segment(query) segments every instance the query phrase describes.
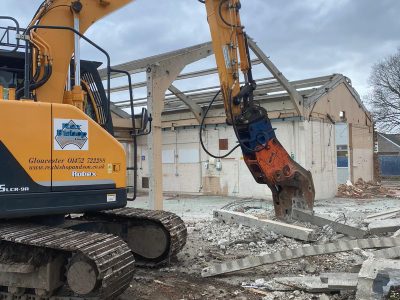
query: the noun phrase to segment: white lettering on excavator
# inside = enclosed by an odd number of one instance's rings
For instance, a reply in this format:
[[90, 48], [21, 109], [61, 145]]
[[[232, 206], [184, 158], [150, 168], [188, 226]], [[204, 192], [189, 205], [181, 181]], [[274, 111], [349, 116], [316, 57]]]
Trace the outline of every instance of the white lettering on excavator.
[[96, 173], [92, 172], [79, 172], [73, 171], [72, 174], [73, 177], [95, 177], [97, 176]]
[[29, 191], [29, 187], [10, 187], [12, 188], [6, 187], [6, 185], [5, 184], [1, 184], [0, 187], [0, 193], [13, 192], [27, 192]]

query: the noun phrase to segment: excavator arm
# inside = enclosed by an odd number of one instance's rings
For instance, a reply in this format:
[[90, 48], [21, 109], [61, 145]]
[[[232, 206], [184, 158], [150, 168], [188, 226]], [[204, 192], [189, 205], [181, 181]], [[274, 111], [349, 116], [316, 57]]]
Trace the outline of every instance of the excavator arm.
[[[241, 4], [239, 0], [206, 0], [201, 2], [205, 3], [215, 56], [218, 69], [224, 106], [228, 124], [232, 125], [243, 153], [244, 160], [257, 183], [268, 185], [272, 192], [275, 213], [278, 218], [284, 218], [290, 214], [293, 206], [304, 209], [313, 210], [315, 192], [311, 173], [293, 160], [278, 140], [266, 110], [254, 102], [254, 92], [256, 88], [256, 84], [253, 78], [247, 37], [240, 19]], [[240, 86], [240, 70], [244, 78], [244, 85]]]
[[[240, 0], [198, 0], [205, 3], [220, 80], [227, 123], [232, 125], [243, 153], [244, 159], [256, 181], [261, 184], [266, 184], [272, 191], [276, 215], [281, 218], [289, 214], [293, 206], [312, 210], [315, 192], [311, 174], [294, 161], [278, 141], [266, 110], [254, 102], [254, 94], [256, 84], [253, 78], [247, 37], [240, 19]], [[36, 13], [29, 26], [29, 40], [32, 45], [31, 58], [32, 62], [31, 66], [28, 91], [25, 83], [25, 96], [29, 95], [42, 102], [71, 104], [82, 110], [84, 106], [84, 93], [81, 86], [80, 74], [79, 37], [72, 31], [59, 28], [73, 28], [82, 35], [94, 22], [134, 0], [45, 0]], [[68, 86], [71, 82], [68, 71], [72, 55], [74, 55], [75, 70], [74, 87]], [[17, 99], [22, 97], [22, 91], [17, 91]], [[244, 85], [240, 85], [241, 73], [244, 78]], [[49, 28], [56, 25], [59, 29]]]
[[[80, 64], [79, 49], [79, 38], [73, 31], [59, 28], [74, 28], [77, 32], [84, 34], [91, 25], [100, 19], [135, 0], [44, 0], [34, 16], [28, 27], [29, 31], [29, 39], [32, 46], [31, 56], [32, 58], [32, 75], [30, 79], [29, 92], [42, 102], [72, 104], [82, 109], [83, 105], [83, 93], [80, 84], [80, 65], [75, 65], [75, 70], [77, 70], [77, 74], [74, 87], [67, 88], [66, 94], [64, 90], [67, 80], [67, 76], [71, 58], [73, 55], [78, 59], [74, 59], [74, 64]], [[17, 95], [18, 99], [22, 97], [22, 90]]]

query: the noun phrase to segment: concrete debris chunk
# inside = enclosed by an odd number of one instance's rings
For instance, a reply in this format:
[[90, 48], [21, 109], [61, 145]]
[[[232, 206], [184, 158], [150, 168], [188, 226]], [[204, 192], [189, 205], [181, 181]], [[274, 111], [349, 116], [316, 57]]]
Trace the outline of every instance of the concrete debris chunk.
[[380, 259], [371, 258], [364, 262], [360, 271], [358, 281], [356, 297], [357, 300], [368, 300], [391, 299], [399, 299], [397, 298], [391, 298], [391, 293], [398, 291], [400, 284], [400, 261], [396, 260]]
[[287, 277], [281, 277], [275, 278], [269, 281], [261, 281], [258, 279], [253, 283], [243, 283], [241, 286], [247, 288], [262, 289], [270, 291], [286, 291], [284, 292], [293, 291], [299, 294], [299, 290], [313, 293], [332, 292], [346, 290], [356, 290], [358, 279], [358, 273], [324, 273], [319, 276], [309, 276]]
[[400, 258], [400, 247], [391, 247], [393, 248], [388, 248], [379, 250], [372, 252], [373, 257], [376, 258], [380, 258], [393, 259]]
[[260, 219], [254, 216], [238, 212], [234, 212], [225, 210], [214, 210], [214, 218], [226, 223], [235, 223], [250, 227], [253, 226], [260, 228], [267, 231], [271, 231], [284, 236], [289, 237], [300, 240], [306, 241], [310, 241], [314, 239], [314, 230], [307, 228], [284, 223], [276, 221]]
[[273, 280], [266, 281], [261, 285], [257, 284], [257, 280], [256, 280], [253, 282], [244, 282], [242, 283], [242, 287], [246, 288], [261, 289], [271, 291], [292, 291], [297, 290], [293, 287], [290, 287], [290, 286], [279, 283], [272, 279]]
[[368, 226], [369, 229], [371, 234], [378, 234], [390, 232], [394, 232], [400, 229], [400, 218], [397, 218], [393, 219], [379, 220], [371, 222]]
[[358, 274], [356, 273], [321, 273], [320, 276], [321, 282], [326, 283], [328, 284], [328, 288], [332, 291], [354, 290], [356, 289], [358, 281]]
[[359, 228], [354, 227], [334, 221], [329, 219], [324, 216], [313, 213], [306, 211], [294, 208], [292, 211], [292, 218], [301, 221], [306, 222], [322, 227], [328, 225], [332, 227], [334, 231], [358, 238], [363, 238], [368, 232]]
[[305, 276], [303, 277], [289, 277], [275, 278], [274, 280], [278, 283], [286, 285], [301, 290], [313, 293], [319, 293], [332, 291], [329, 288], [328, 284], [321, 282], [321, 281], [320, 277], [312, 276]]
[[358, 248], [354, 248], [353, 251], [353, 253], [357, 254], [359, 256], [364, 260], [365, 260], [369, 258], [374, 257], [374, 253], [368, 251], [364, 251], [363, 249]]
[[321, 273], [320, 276], [321, 281], [325, 283], [333, 282], [334, 281], [338, 279], [345, 280], [351, 280], [358, 279], [358, 274], [356, 273]]
[[357, 286], [358, 278], [358, 273], [339, 273], [337, 274], [325, 274], [325, 277], [319, 276], [309, 276], [289, 277], [275, 278], [274, 280], [278, 283], [292, 287], [301, 290], [312, 293], [332, 292], [344, 290], [356, 290]]
[[395, 208], [397, 209], [393, 209], [377, 213], [369, 215], [364, 219], [364, 223], [370, 223], [374, 221], [383, 220], [395, 217], [399, 215], [400, 215], [400, 208]]
[[332, 243], [303, 247], [275, 252], [269, 254], [257, 256], [249, 256], [241, 259], [215, 264], [203, 269], [202, 274], [203, 277], [207, 277], [234, 272], [237, 271], [256, 267], [267, 264], [288, 260], [305, 257], [349, 251], [351, 251], [355, 248], [365, 249], [384, 248], [400, 246], [400, 237], [383, 237], [381, 238], [377, 238], [342, 241], [336, 241]]
[[358, 278], [358, 273], [325, 273], [318, 276], [311, 276], [287, 277], [277, 278], [273, 279], [278, 283], [309, 292], [315, 293], [324, 292], [331, 292], [345, 290], [355, 290], [357, 286]]

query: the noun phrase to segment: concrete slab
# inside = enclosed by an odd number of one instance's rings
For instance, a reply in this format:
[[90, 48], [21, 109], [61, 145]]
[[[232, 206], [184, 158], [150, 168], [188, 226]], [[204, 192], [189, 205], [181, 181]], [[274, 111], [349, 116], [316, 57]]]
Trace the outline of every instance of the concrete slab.
[[400, 285], [400, 261], [396, 260], [380, 259], [372, 258], [365, 261], [363, 264], [359, 274], [358, 284], [357, 288], [356, 299], [361, 300], [373, 300], [386, 299], [387, 294], [389, 291], [391, 285], [398, 286]]
[[[358, 277], [357, 273], [353, 274], [349, 273], [342, 273], [340, 274], [325, 274], [329, 277], [324, 279], [328, 282], [324, 282], [321, 276], [310, 276], [288, 277], [276, 278], [273, 280], [279, 284], [286, 285], [293, 288], [306, 291], [312, 293], [332, 292], [336, 291], [347, 290], [355, 290], [357, 287]], [[343, 276], [343, 278], [339, 278], [338, 276]]]
[[400, 256], [400, 247], [391, 247], [393, 248], [388, 248], [379, 250], [372, 252], [373, 257], [376, 258], [381, 258], [392, 259], [399, 258]]
[[394, 232], [400, 229], [400, 218], [395, 218], [397, 219], [391, 219], [374, 221], [369, 224], [368, 227], [370, 231], [371, 234], [377, 234], [390, 232]]
[[319, 277], [323, 283], [327, 283], [330, 281], [337, 280], [335, 279], [349, 280], [358, 279], [358, 273], [321, 273]]
[[292, 211], [292, 218], [296, 220], [300, 220], [301, 221], [310, 223], [322, 227], [326, 225], [330, 225], [336, 232], [351, 236], [358, 238], [363, 238], [367, 233], [367, 231], [362, 229], [343, 224], [330, 219], [325, 216], [294, 208]]
[[337, 241], [333, 243], [289, 249], [259, 256], [250, 256], [240, 259], [212, 265], [202, 270], [202, 276], [207, 277], [234, 272], [237, 271], [256, 267], [267, 264], [288, 260], [305, 257], [349, 251], [353, 250], [355, 248], [365, 249], [382, 248], [386, 248], [400, 246], [400, 237], [383, 237], [379, 238], [364, 239], [345, 241]]
[[304, 276], [300, 277], [289, 277], [275, 278], [274, 281], [281, 284], [286, 285], [290, 287], [295, 288], [299, 290], [302, 290], [313, 293], [320, 293], [327, 292], [331, 291], [326, 283], [322, 283], [320, 277], [312, 276]]
[[304, 241], [310, 241], [314, 239], [314, 230], [307, 228], [276, 221], [261, 219], [254, 216], [238, 212], [234, 212], [225, 210], [214, 210], [214, 218], [223, 222], [228, 223], [234, 223], [241, 224], [245, 226], [254, 226], [263, 229], [267, 231], [271, 231], [284, 236]]
[[358, 280], [358, 273], [321, 273], [320, 276], [321, 282], [328, 284], [328, 288], [332, 291], [353, 290], [355, 290], [357, 286]]
[[399, 215], [400, 213], [400, 208], [395, 208], [389, 210], [373, 214], [369, 215], [364, 219], [364, 223], [370, 223], [374, 221], [383, 220], [387, 219], [392, 218]]

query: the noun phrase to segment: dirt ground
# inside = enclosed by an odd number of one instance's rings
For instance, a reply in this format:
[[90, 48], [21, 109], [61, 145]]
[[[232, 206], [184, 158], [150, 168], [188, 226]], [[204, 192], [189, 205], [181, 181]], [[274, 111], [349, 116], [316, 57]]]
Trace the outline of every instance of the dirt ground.
[[[227, 299], [262, 299], [268, 295], [275, 296], [274, 292], [259, 291], [254, 289], [243, 288], [242, 283], [254, 281], [260, 278], [267, 280], [278, 276], [305, 275], [316, 274], [322, 272], [341, 272], [350, 271], [351, 267], [347, 267], [343, 262], [351, 259], [348, 254], [339, 254], [322, 256], [265, 266], [215, 278], [202, 278], [200, 274], [202, 269], [210, 264], [244, 257], [250, 254], [255, 255], [284, 249], [288, 247], [293, 248], [304, 244], [288, 238], [278, 236], [274, 239], [257, 231], [242, 227], [222, 224], [208, 220], [193, 223], [187, 222], [189, 232], [187, 245], [178, 256], [176, 260], [171, 262], [169, 266], [159, 269], [138, 269], [130, 288], [125, 293], [121, 299], [168, 300]], [[308, 295], [300, 291], [294, 299], [324, 299], [317, 295]], [[219, 234], [224, 237], [226, 233], [230, 233], [230, 238], [224, 250], [221, 240], [226, 241], [227, 239], [219, 238]], [[293, 292], [279, 294], [279, 299], [289, 299]], [[337, 295], [329, 299], [349, 299]], [[256, 245], [257, 240], [262, 242]]]
[[[229, 299], [300, 299], [354, 299], [355, 292], [346, 292], [330, 294], [313, 294], [295, 290], [285, 292], [251, 288], [258, 281], [267, 281], [276, 277], [293, 276], [310, 276], [322, 273], [347, 272], [358, 272], [363, 260], [358, 253], [352, 252], [324, 255], [267, 265], [222, 276], [207, 278], [201, 278], [201, 270], [211, 264], [245, 257], [249, 255], [256, 255], [269, 253], [289, 248], [295, 248], [308, 243], [284, 237], [271, 232], [267, 232], [254, 228], [250, 228], [239, 225], [229, 225], [218, 222], [212, 219], [212, 208], [217, 209], [227, 206], [231, 209], [236, 210], [242, 206], [246, 212], [254, 214], [272, 214], [271, 203], [248, 200], [241, 200], [230, 198], [188, 197], [177, 200], [166, 200], [166, 210], [170, 210], [183, 217], [188, 229], [188, 241], [185, 247], [174, 261], [160, 269], [137, 269], [130, 288], [120, 298], [121, 300], [136, 299], [150, 300]], [[400, 198], [370, 199], [342, 199], [336, 198], [317, 202], [315, 208], [317, 212], [328, 214], [332, 216], [345, 217], [348, 223], [358, 226], [362, 226], [362, 220], [366, 215], [394, 208], [400, 208]], [[318, 230], [317, 244], [346, 238], [323, 228]], [[232, 201], [237, 204], [229, 205]], [[312, 225], [302, 224], [309, 227]]]

